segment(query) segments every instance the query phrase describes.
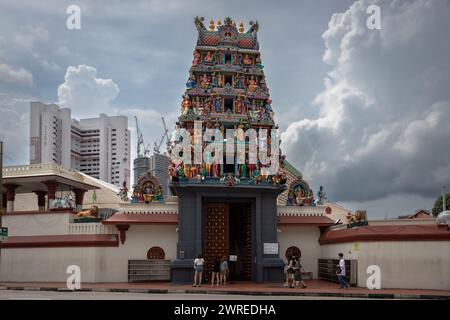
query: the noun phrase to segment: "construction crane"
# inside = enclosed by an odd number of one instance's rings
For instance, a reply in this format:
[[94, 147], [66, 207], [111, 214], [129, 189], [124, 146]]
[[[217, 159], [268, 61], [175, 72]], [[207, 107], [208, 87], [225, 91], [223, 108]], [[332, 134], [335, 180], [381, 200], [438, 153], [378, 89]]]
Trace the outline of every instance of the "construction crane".
[[[134, 116], [135, 118], [136, 124], [137, 142], [137, 158], [139, 158], [143, 156], [146, 157], [149, 152], [149, 145], [145, 146], [142, 132], [141, 131], [139, 128], [138, 124], [138, 120], [136, 116]], [[143, 154], [141, 154], [141, 145], [143, 149]]]
[[158, 145], [155, 141], [154, 146], [154, 153], [156, 154], [160, 154], [160, 148], [165, 138], [167, 139], [167, 144], [169, 144], [170, 140], [169, 131], [167, 128], [164, 117], [162, 117], [162, 120], [164, 129], [164, 133]]

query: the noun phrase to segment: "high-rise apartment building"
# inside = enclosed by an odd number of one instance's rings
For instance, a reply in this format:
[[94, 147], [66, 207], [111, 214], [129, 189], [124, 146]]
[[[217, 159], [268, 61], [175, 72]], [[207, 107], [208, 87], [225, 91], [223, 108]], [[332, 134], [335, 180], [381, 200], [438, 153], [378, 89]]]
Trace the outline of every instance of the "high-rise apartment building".
[[165, 154], [160, 154], [154, 153], [150, 158], [150, 162], [149, 169], [153, 176], [157, 177], [160, 183], [163, 193], [164, 197], [170, 195], [168, 185], [169, 176], [168, 175], [169, 157]]
[[30, 163], [56, 163], [82, 172], [99, 179], [120, 186], [125, 181], [130, 186], [130, 132], [128, 128], [128, 118], [124, 116], [109, 116], [102, 114], [97, 118], [93, 118], [77, 120], [71, 118], [71, 110], [67, 108], [60, 108], [54, 104], [49, 105], [39, 102], [31, 102], [30, 107]]

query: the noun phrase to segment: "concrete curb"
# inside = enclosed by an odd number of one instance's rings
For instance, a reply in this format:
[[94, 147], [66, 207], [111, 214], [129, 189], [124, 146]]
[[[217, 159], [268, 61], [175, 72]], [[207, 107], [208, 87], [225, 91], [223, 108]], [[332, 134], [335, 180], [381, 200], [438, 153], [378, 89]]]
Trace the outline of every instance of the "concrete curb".
[[287, 292], [275, 291], [271, 292], [251, 291], [228, 291], [210, 290], [206, 289], [202, 290], [176, 289], [172, 290], [168, 289], [142, 289], [138, 288], [134, 289], [118, 288], [84, 288], [71, 290], [67, 288], [47, 287], [32, 287], [10, 286], [0, 286], [0, 290], [40, 291], [71, 292], [104, 292], [127, 293], [141, 293], [176, 294], [207, 294], [214, 295], [219, 294], [240, 295], [263, 296], [299, 296], [349, 298], [374, 299], [406, 299], [437, 300], [450, 300], [450, 296], [418, 294], [402, 294], [380, 293], [352, 293], [314, 292]]

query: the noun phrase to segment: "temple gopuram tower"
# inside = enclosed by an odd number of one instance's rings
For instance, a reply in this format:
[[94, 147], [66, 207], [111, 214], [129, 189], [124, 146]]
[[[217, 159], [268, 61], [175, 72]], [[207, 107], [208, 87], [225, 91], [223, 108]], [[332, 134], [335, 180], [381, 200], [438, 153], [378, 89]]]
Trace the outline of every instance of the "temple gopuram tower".
[[[245, 32], [242, 21], [237, 28], [235, 21], [228, 17], [215, 23], [212, 19], [207, 29], [203, 23], [203, 18], [195, 17], [195, 25], [199, 33], [185, 92], [182, 98], [180, 115], [177, 124], [177, 132], [187, 132], [191, 139], [177, 137], [169, 150], [172, 160], [169, 170], [171, 177], [171, 192], [178, 197], [179, 224], [178, 229], [177, 258], [172, 264], [172, 280], [182, 284], [193, 280], [193, 260], [201, 253], [205, 260], [204, 279], [210, 280], [212, 262], [216, 256], [229, 258], [230, 280], [242, 280], [260, 282], [282, 281], [284, 264], [279, 254], [277, 227], [277, 196], [285, 190], [285, 175], [282, 165], [275, 172], [270, 170], [268, 164], [258, 159], [253, 162], [250, 155], [253, 138], [247, 132], [258, 132], [256, 147], [260, 150], [265, 145], [269, 156], [273, 156], [276, 149], [276, 161], [283, 164], [278, 142], [280, 137], [271, 135], [271, 130], [276, 128], [257, 39], [258, 22], [250, 22], [250, 28]], [[173, 150], [184, 141], [192, 144], [192, 161], [174, 162], [173, 158], [175, 151], [179, 157], [182, 153]], [[212, 143], [223, 144], [223, 154], [216, 151], [207, 152], [207, 146]], [[202, 162], [194, 163], [195, 142], [202, 153]], [[213, 139], [207, 132], [221, 132], [220, 139], [216, 134]], [[239, 157], [237, 150], [244, 150], [245, 160]], [[267, 132], [266, 138], [259, 134], [263, 130]], [[232, 149], [233, 155], [227, 152]], [[233, 135], [228, 135], [231, 129]]]

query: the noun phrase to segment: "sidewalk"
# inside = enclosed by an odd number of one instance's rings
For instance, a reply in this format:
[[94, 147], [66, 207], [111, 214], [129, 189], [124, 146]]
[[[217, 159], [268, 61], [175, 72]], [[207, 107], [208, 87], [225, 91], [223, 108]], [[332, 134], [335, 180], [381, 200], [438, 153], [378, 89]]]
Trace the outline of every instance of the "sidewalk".
[[[237, 282], [218, 287], [207, 284], [200, 287], [193, 287], [190, 285], [182, 285], [165, 282], [153, 283], [88, 283], [82, 284], [80, 291], [105, 292], [160, 293], [186, 293], [219, 294], [228, 294], [251, 295], [257, 296], [264, 295], [290, 296], [294, 295], [301, 296], [345, 297], [362, 298], [403, 299], [450, 299], [450, 291], [439, 290], [395, 289], [370, 290], [366, 288], [353, 287], [346, 289], [339, 289], [337, 284], [319, 280], [312, 280], [305, 283], [309, 286], [305, 289], [297, 288], [283, 288], [281, 284], [262, 284], [247, 282]], [[0, 290], [22, 290], [45, 291], [72, 291], [67, 288], [65, 283], [33, 282], [0, 282]]]

